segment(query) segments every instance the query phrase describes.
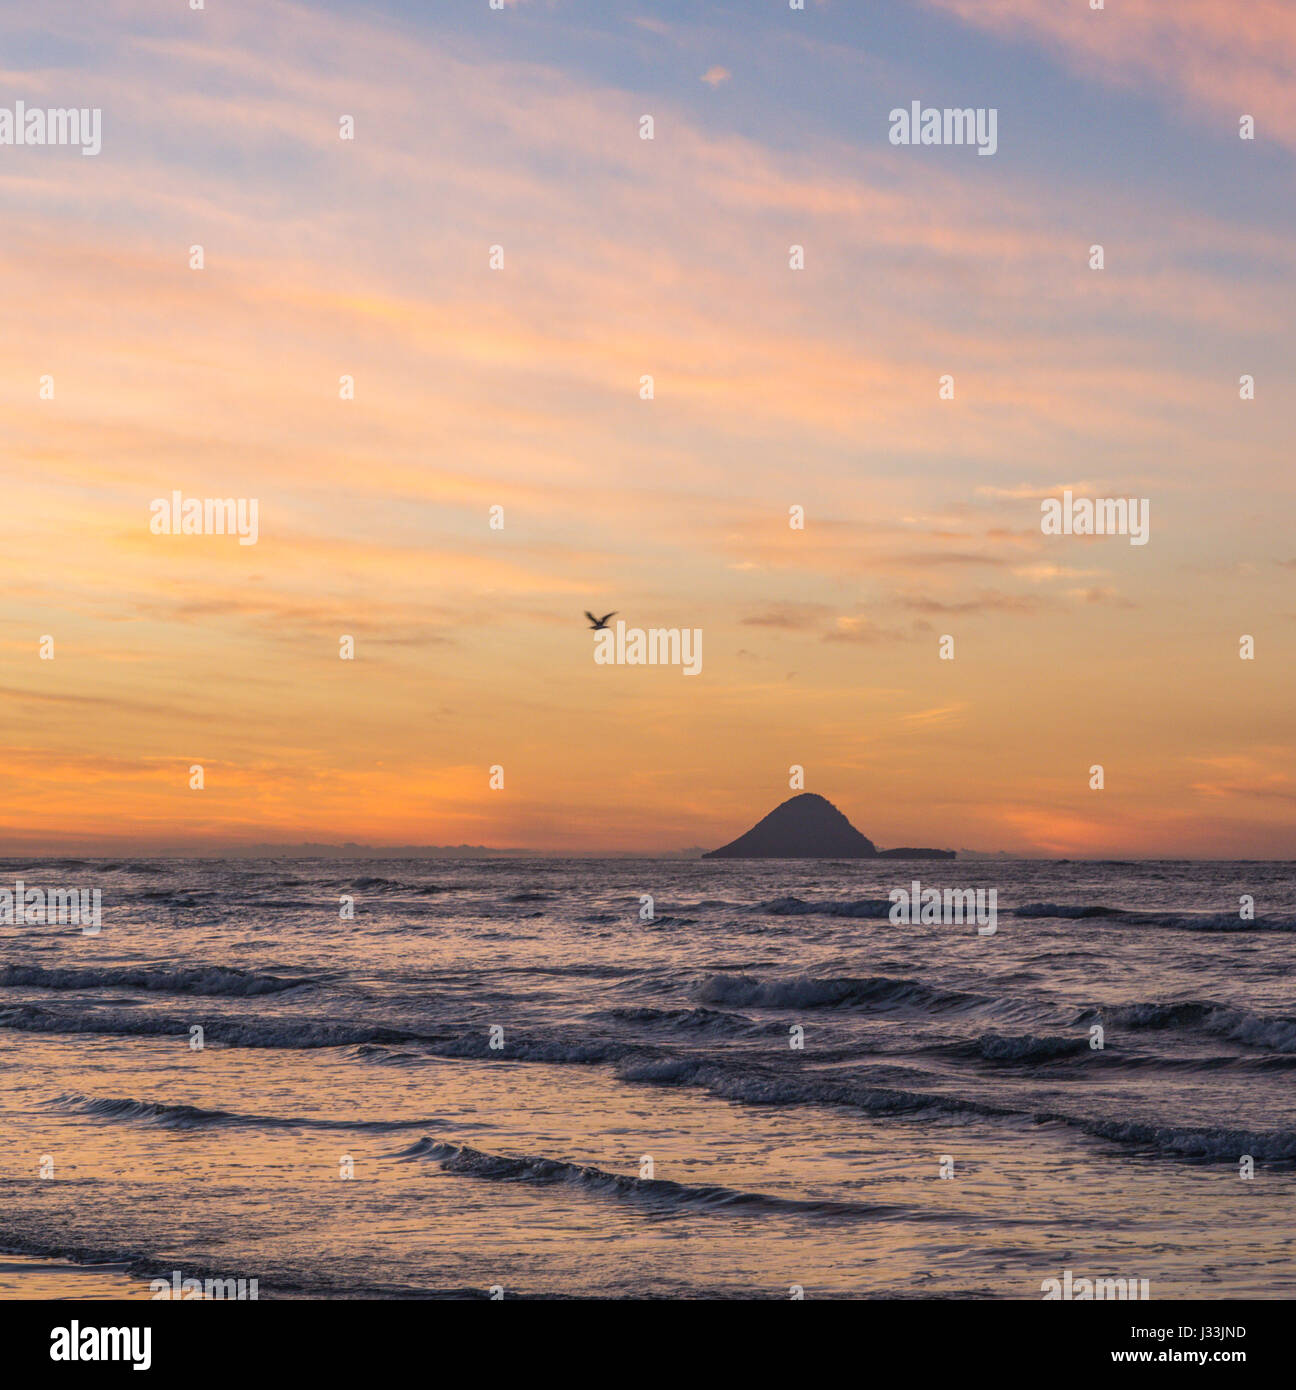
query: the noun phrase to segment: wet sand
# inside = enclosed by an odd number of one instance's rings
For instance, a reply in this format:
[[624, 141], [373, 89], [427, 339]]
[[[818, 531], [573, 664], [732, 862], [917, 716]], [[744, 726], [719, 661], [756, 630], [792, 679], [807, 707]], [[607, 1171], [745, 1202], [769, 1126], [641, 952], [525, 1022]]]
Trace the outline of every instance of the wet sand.
[[0, 1300], [48, 1300], [145, 1299], [151, 1297], [149, 1281], [126, 1274], [126, 1266], [120, 1264], [78, 1265], [59, 1260], [40, 1259], [24, 1255], [0, 1254]]

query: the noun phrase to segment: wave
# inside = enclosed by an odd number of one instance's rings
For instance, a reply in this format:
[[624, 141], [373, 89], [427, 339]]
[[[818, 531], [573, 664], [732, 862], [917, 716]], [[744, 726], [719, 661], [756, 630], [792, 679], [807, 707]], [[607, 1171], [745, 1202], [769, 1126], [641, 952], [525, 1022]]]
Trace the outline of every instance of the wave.
[[1049, 918], [1064, 920], [1106, 919], [1122, 926], [1156, 927], [1173, 930], [1212, 932], [1265, 931], [1280, 932], [1296, 932], [1296, 917], [1259, 917], [1245, 921], [1235, 913], [1197, 913], [1134, 911], [1097, 904], [1076, 905], [1041, 902], [1028, 904], [1009, 910], [1012, 916], [1026, 919]]
[[[738, 1037], [751, 1021], [723, 1009], [629, 1009], [608, 1011], [618, 1021], [680, 1034], [682, 1042], [654, 1046], [625, 1039], [507, 1032], [503, 1049], [492, 1048], [486, 1028], [459, 1023], [414, 1029], [321, 1018], [258, 1016], [215, 1017], [203, 1024], [209, 1043], [254, 1048], [352, 1047], [356, 1058], [401, 1065], [441, 1058], [568, 1065], [607, 1064], [623, 1083], [702, 1088], [721, 1099], [742, 1105], [841, 1106], [871, 1115], [922, 1118], [961, 1114], [1008, 1122], [1060, 1124], [1099, 1139], [1187, 1160], [1232, 1161], [1249, 1152], [1259, 1161], [1296, 1162], [1296, 1138], [1288, 1131], [1128, 1120], [1035, 1107], [1029, 1098], [978, 1099], [947, 1078], [917, 1070], [899, 1085], [877, 1085], [846, 1058], [831, 1070], [822, 1057], [762, 1065], [751, 1057], [725, 1057], [708, 1041], [731, 1030]], [[772, 978], [720, 974], [705, 978], [700, 990], [709, 1002], [783, 1008], [894, 1008], [912, 1005], [926, 1009], [961, 1010], [986, 1001], [976, 995], [935, 989], [919, 981], [886, 977]], [[1136, 1030], [1186, 1029], [1280, 1056], [1296, 1056], [1296, 1018], [1190, 998], [1176, 1001], [1138, 1001], [1082, 1011], [1073, 1025], [1100, 1021], [1109, 1027]], [[20, 1031], [134, 1036], [187, 1035], [192, 1019], [127, 1009], [61, 1010], [26, 1003], [0, 1007], [0, 1026]], [[64, 1097], [65, 1103], [91, 1107], [100, 1118], [177, 1127], [230, 1124], [298, 1125], [310, 1120], [181, 1107], [127, 1098]], [[1060, 1034], [990, 1034], [953, 1045], [977, 1062], [1029, 1066], [1084, 1054], [1089, 1040]], [[1184, 1067], [1235, 1065], [1226, 1060], [1184, 1061]], [[697, 1051], [681, 1055], [683, 1036], [697, 1036]], [[1269, 1058], [1250, 1061], [1278, 1071], [1287, 1064]], [[1115, 1064], [1136, 1065], [1135, 1059], [1116, 1058]]]
[[1246, 920], [1232, 913], [1186, 915], [1167, 913], [1125, 913], [1121, 924], [1129, 925], [1159, 927], [1173, 930], [1224, 933], [1253, 931], [1258, 932], [1296, 932], [1296, 918], [1262, 917]]
[[806, 901], [790, 895], [760, 904], [756, 910], [779, 916], [810, 915], [822, 915], [861, 919], [888, 919], [892, 906], [891, 901], [870, 899], [853, 900]]
[[[339, 880], [333, 885], [343, 891], [352, 890], [366, 890], [382, 892], [393, 891], [425, 896], [436, 895], [453, 890], [445, 885], [421, 883], [370, 875], [352, 879]], [[518, 901], [529, 900], [524, 897], [518, 897]]]
[[1220, 1072], [1235, 1072], [1256, 1074], [1281, 1073], [1296, 1070], [1296, 1053], [1278, 1053], [1195, 1055], [1170, 1057], [1124, 1050], [1116, 1051], [1109, 1047], [1102, 1050], [1102, 1065], [1109, 1070], [1153, 1070], [1161, 1074], [1178, 1073], [1198, 1075]]
[[[424, 1036], [414, 1031], [384, 1026], [344, 1023], [326, 1019], [300, 1019], [217, 1017], [202, 1022], [205, 1042], [251, 1048], [291, 1048], [310, 1049], [373, 1043], [399, 1043], [422, 1040]], [[194, 1020], [143, 1012], [97, 1010], [87, 1013], [63, 1013], [37, 1005], [0, 1006], [0, 1027], [31, 1033], [62, 1033], [113, 1036], [188, 1036]]]
[[861, 1007], [882, 1009], [906, 1007], [916, 1007], [939, 1011], [970, 1007], [990, 1002], [984, 997], [960, 991], [937, 989], [913, 979], [899, 979], [882, 976], [815, 978], [805, 976], [768, 980], [740, 974], [718, 974], [709, 977], [698, 987], [697, 996], [701, 1002], [753, 1007], [805, 1009]]
[[[0, 1228], [0, 1252], [85, 1266], [118, 1266], [127, 1275], [145, 1281], [160, 1279], [170, 1288], [177, 1263], [182, 1263], [184, 1279], [236, 1282], [249, 1276], [246, 1263], [237, 1268], [217, 1266], [171, 1253], [146, 1252], [120, 1244], [90, 1244], [70, 1242], [60, 1228], [34, 1234], [13, 1229], [14, 1213], [5, 1211], [6, 1226]], [[259, 1275], [259, 1302], [283, 1297], [352, 1300], [450, 1301], [455, 1300], [493, 1300], [493, 1289], [481, 1286], [357, 1282], [350, 1268], [335, 1275], [323, 1264], [310, 1272], [277, 1270], [271, 1280]], [[614, 1298], [638, 1299], [644, 1295], [635, 1287], [620, 1293], [603, 1289], [591, 1294], [534, 1292], [509, 1286], [509, 1302], [561, 1300], [565, 1302]], [[759, 1290], [753, 1297], [774, 1297]], [[739, 1290], [737, 1296], [748, 1296], [748, 1290]]]
[[694, 1211], [735, 1211], [818, 1216], [865, 1220], [901, 1218], [945, 1219], [938, 1215], [898, 1205], [793, 1198], [733, 1189], [715, 1185], [691, 1185], [670, 1180], [617, 1174], [592, 1166], [541, 1156], [508, 1157], [426, 1137], [392, 1157], [408, 1161], [426, 1159], [437, 1162], [446, 1172], [483, 1180], [532, 1184], [542, 1186], [567, 1185], [601, 1196], [644, 1201], [661, 1208]]
[[984, 1102], [946, 1093], [867, 1086], [810, 1072], [799, 1075], [751, 1070], [738, 1072], [698, 1058], [624, 1065], [617, 1073], [623, 1081], [666, 1086], [701, 1087], [719, 1098], [752, 1105], [809, 1105], [853, 1108], [875, 1115], [921, 1118], [924, 1114], [951, 1115], [962, 1113], [993, 1119], [1072, 1128], [1093, 1137], [1169, 1158], [1211, 1162], [1236, 1162], [1245, 1153], [1260, 1161], [1283, 1163], [1296, 1161], [1296, 1131], [1256, 1131], [1210, 1126], [1191, 1127], [1118, 1120], [1054, 1110]]
[[1069, 920], [1096, 917], [1110, 917], [1124, 915], [1122, 909], [1117, 909], [1097, 904], [1081, 905], [1059, 904], [1042, 902], [1026, 904], [1009, 910], [1013, 916], [1025, 918], [1056, 918]]
[[1088, 1037], [1069, 1037], [1061, 1035], [1003, 1035], [993, 1032], [987, 1032], [970, 1041], [951, 1044], [942, 1044], [925, 1050], [929, 1052], [990, 1062], [1027, 1064], [1048, 1062], [1091, 1052]]
[[378, 1132], [388, 1132], [427, 1127], [427, 1118], [405, 1121], [362, 1121], [299, 1117], [260, 1116], [187, 1105], [144, 1101], [128, 1098], [95, 1097], [71, 1092], [54, 1098], [50, 1103], [63, 1109], [111, 1121], [147, 1122], [169, 1129], [195, 1129], [219, 1127], [292, 1128]]
[[1296, 1018], [1280, 1015], [1266, 1015], [1235, 1006], [1204, 1001], [1187, 1000], [1174, 1002], [1134, 1002], [1103, 1008], [1091, 1008], [1081, 1013], [1077, 1023], [1099, 1021], [1138, 1030], [1185, 1029], [1201, 1031], [1247, 1046], [1283, 1054], [1296, 1053]]
[[[507, 1033], [502, 1047], [492, 1047], [490, 1035], [482, 1028], [445, 1027], [428, 1031], [391, 1026], [307, 1018], [216, 1016], [202, 1022], [205, 1043], [236, 1047], [309, 1050], [338, 1047], [418, 1045], [423, 1059], [452, 1058], [582, 1065], [614, 1062], [652, 1050], [642, 1046], [610, 1040], [573, 1041], [565, 1035], [549, 1038]], [[118, 1036], [188, 1036], [194, 1020], [142, 1011], [95, 1010], [87, 1013], [65, 1013], [34, 1004], [0, 1006], [0, 1027], [22, 1032]]]
[[1159, 1125], [1139, 1122], [1065, 1116], [1047, 1116], [1083, 1128], [1091, 1135], [1165, 1156], [1203, 1161], [1236, 1163], [1246, 1154], [1259, 1161], [1282, 1163], [1296, 1161], [1296, 1131], [1255, 1131], [1207, 1126], [1197, 1128]]
[[53, 990], [79, 990], [99, 988], [125, 988], [204, 996], [249, 997], [280, 993], [319, 982], [315, 977], [289, 978], [263, 974], [231, 967], [207, 966], [177, 971], [145, 967], [131, 968], [47, 968], [35, 965], [0, 966], [0, 986], [37, 988]]
[[452, 1039], [440, 1038], [432, 1043], [431, 1049], [437, 1057], [505, 1061], [513, 1061], [573, 1065], [595, 1065], [615, 1062], [643, 1050], [635, 1045], [608, 1040], [573, 1041], [566, 1037], [552, 1038], [534, 1038], [506, 1033], [502, 1047], [493, 1048], [488, 1037], [478, 1030]]
[[675, 1033], [726, 1036], [740, 1036], [776, 1032], [782, 1035], [784, 1031], [782, 1023], [760, 1023], [743, 1015], [703, 1008], [660, 1009], [645, 1006], [614, 1008], [596, 1013], [593, 1017], [645, 1028], [653, 1028]]
[[626, 1082], [667, 1086], [700, 1087], [722, 1099], [755, 1105], [811, 1105], [846, 1106], [879, 1115], [904, 1115], [922, 1111], [1007, 1116], [1018, 1113], [1012, 1109], [936, 1091], [913, 1091], [866, 1085], [850, 1078], [814, 1070], [763, 1070], [755, 1067], [733, 1068], [702, 1056], [625, 1061], [617, 1070], [617, 1077]]
[[1261, 1073], [1296, 1070], [1296, 1050], [1261, 1056], [1231, 1055], [1169, 1057], [1105, 1048], [1092, 1050], [1088, 1038], [1058, 1035], [1004, 1035], [990, 1032], [968, 1041], [934, 1045], [920, 1050], [928, 1055], [949, 1056], [993, 1063], [1031, 1065], [1093, 1055], [1093, 1062], [1111, 1070], [1151, 1070], [1194, 1074], [1221, 1071]]
[[[858, 1070], [826, 1070], [817, 1057], [814, 1065], [765, 1065], [718, 1060], [713, 1053], [678, 1055], [651, 1048], [608, 1043], [572, 1043], [565, 1039], [517, 1039], [496, 1053], [481, 1035], [426, 1040], [423, 1053], [375, 1050], [375, 1044], [409, 1039], [371, 1036], [399, 1030], [347, 1029], [326, 1022], [219, 1020], [207, 1029], [210, 1040], [244, 1046], [325, 1047], [349, 1041], [362, 1045], [357, 1052], [376, 1061], [442, 1057], [577, 1064], [595, 1062], [613, 1063], [616, 1079], [628, 1084], [699, 1088], [720, 1099], [743, 1105], [845, 1107], [868, 1115], [917, 1119], [964, 1115], [1004, 1122], [1060, 1125], [1099, 1139], [1178, 1159], [1234, 1162], [1243, 1154], [1275, 1163], [1296, 1162], [1296, 1134], [1286, 1130], [1257, 1131], [1223, 1126], [1191, 1126], [1127, 1120], [1037, 1108], [1031, 1102], [985, 1101], [951, 1089], [947, 1080], [913, 1071], [914, 1087], [870, 1084]], [[250, 1115], [132, 1099], [64, 1096], [59, 1101], [108, 1120], [137, 1121], [177, 1128], [229, 1125], [363, 1129], [426, 1128], [428, 1122], [351, 1122]], [[184, 1032], [186, 1023], [142, 1015], [123, 1017], [50, 1016], [4, 1010], [0, 1023], [39, 1030], [148, 1034]], [[1028, 1062], [1053, 1057], [1085, 1040], [1067, 1038], [1006, 1037], [988, 1034], [970, 1044], [984, 1060]], [[1180, 1010], [1179, 1016], [1201, 1021], [1223, 1006], [1187, 1004], [1130, 1007]]]
[[529, 963], [520, 965], [493, 965], [483, 968], [482, 975], [520, 975], [524, 977], [545, 976], [624, 980], [626, 975], [625, 966], [599, 963], [583, 964], [578, 963], [546, 965], [538, 963]]
[[351, 1048], [347, 1055], [355, 1060], [382, 1065], [401, 1066], [424, 1065], [429, 1059], [427, 1053], [408, 1049], [373, 1043], [362, 1043]]
[[[174, 1254], [146, 1252], [119, 1244], [90, 1245], [69, 1242], [65, 1236], [52, 1230], [44, 1236], [4, 1229], [0, 1231], [0, 1251], [46, 1260], [55, 1260], [83, 1266], [119, 1266], [124, 1274], [145, 1281], [161, 1279], [170, 1287], [178, 1259]], [[333, 1277], [323, 1270], [313, 1275], [277, 1273], [271, 1283], [259, 1277], [258, 1300], [264, 1301], [280, 1297], [313, 1297], [318, 1298], [428, 1300], [491, 1299], [491, 1290], [467, 1285], [436, 1287], [421, 1285], [357, 1284], [351, 1276]], [[186, 1280], [215, 1281], [226, 1284], [248, 1278], [246, 1266], [234, 1269], [185, 1258], [183, 1262], [183, 1275]], [[527, 1301], [545, 1296], [510, 1290], [510, 1301]]]

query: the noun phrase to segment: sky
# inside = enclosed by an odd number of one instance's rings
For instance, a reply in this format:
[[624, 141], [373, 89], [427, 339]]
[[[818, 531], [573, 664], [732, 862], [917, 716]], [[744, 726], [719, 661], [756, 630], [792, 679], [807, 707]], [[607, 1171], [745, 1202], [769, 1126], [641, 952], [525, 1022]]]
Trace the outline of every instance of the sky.
[[[0, 14], [0, 106], [100, 108], [103, 149], [0, 145], [1, 421], [7, 513], [0, 604], [0, 853], [117, 853], [304, 842], [508, 846], [556, 853], [653, 852], [726, 843], [792, 793], [792, 767], [876, 842], [1071, 857], [1296, 857], [1296, 551], [1291, 454], [1296, 263], [1296, 9], [1280, 0], [1106, 0], [836, 0], [661, 3], [633, 0], [456, 0], [354, 4], [47, 0]], [[703, 669], [595, 664], [585, 608], [645, 628], [701, 629]], [[1042, 534], [1041, 500], [1074, 496], [1148, 499], [1150, 538]], [[997, 111], [997, 149], [892, 144], [890, 113], [913, 104]], [[181, 495], [258, 499], [259, 538], [152, 533], [150, 503]]]

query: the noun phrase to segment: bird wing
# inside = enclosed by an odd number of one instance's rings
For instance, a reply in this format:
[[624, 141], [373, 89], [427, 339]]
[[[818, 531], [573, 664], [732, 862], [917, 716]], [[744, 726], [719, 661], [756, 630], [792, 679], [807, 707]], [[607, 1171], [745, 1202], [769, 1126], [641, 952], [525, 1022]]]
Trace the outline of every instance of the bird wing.
[[600, 619], [598, 620], [601, 625], [605, 625], [612, 616], [615, 616], [618, 610], [615, 610], [605, 615]]
[[597, 624], [599, 621], [589, 610], [585, 610], [584, 616], [585, 616], [589, 619], [591, 623]]

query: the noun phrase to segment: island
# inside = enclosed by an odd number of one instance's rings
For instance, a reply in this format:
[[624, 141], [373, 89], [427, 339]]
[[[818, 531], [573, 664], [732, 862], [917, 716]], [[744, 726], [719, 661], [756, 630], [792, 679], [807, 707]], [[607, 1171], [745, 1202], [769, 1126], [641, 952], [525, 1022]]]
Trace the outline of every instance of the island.
[[780, 804], [747, 832], [723, 847], [703, 854], [702, 859], [795, 858], [862, 858], [955, 859], [956, 851], [910, 847], [882, 850], [856, 829], [842, 812], [824, 797], [814, 793], [801, 793]]

